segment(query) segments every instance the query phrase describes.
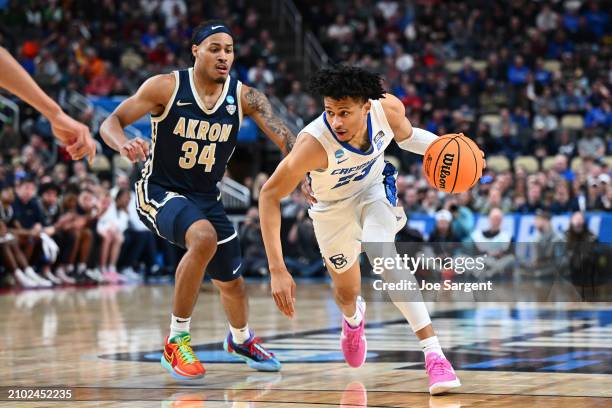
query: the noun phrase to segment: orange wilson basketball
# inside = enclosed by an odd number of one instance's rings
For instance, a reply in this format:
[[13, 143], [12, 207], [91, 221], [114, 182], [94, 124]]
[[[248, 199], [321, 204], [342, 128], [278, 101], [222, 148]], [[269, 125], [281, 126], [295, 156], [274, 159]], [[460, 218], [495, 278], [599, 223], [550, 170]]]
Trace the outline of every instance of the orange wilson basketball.
[[441, 136], [428, 147], [424, 155], [423, 172], [429, 183], [437, 189], [449, 193], [460, 193], [468, 190], [475, 185], [482, 175], [484, 164], [483, 153], [471, 139], [461, 134], [449, 134]]

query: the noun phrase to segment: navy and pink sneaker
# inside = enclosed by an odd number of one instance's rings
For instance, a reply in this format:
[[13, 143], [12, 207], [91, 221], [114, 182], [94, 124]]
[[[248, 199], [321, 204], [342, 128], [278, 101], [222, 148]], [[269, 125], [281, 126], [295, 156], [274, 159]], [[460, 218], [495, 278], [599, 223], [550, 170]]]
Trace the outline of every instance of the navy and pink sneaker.
[[236, 344], [233, 340], [231, 331], [226, 338], [223, 347], [225, 351], [245, 361], [249, 367], [259, 371], [275, 372], [281, 370], [281, 364], [275, 356], [264, 348], [259, 338], [255, 337], [252, 331], [248, 340], [241, 344]]

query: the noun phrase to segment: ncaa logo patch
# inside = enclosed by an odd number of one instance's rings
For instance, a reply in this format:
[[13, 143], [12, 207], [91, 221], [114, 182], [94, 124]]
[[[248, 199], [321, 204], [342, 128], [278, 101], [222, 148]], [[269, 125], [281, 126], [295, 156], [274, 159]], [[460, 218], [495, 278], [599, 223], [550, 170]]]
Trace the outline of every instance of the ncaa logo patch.
[[336, 267], [334, 268], [340, 269], [345, 266], [346, 266], [348, 262], [346, 258], [343, 254], [338, 254], [331, 256], [329, 259], [331, 263]]
[[235, 100], [233, 96], [232, 95], [228, 95], [226, 99], [227, 103], [232, 104], [236, 103], [235, 102]]
[[376, 145], [377, 150], [380, 150], [383, 144], [384, 131], [379, 131], [376, 135], [373, 140], [375, 145]]
[[342, 149], [338, 149], [335, 153], [335, 158], [339, 159], [340, 158], [344, 155], [344, 150]]
[[231, 115], [233, 115], [236, 111], [236, 105], [226, 105], [227, 112]]

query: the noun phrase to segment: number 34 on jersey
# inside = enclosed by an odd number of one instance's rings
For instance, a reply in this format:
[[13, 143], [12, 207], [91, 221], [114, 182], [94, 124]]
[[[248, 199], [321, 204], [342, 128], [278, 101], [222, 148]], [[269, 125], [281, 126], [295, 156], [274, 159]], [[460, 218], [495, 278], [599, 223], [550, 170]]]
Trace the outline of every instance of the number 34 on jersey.
[[[189, 139], [200, 140], [207, 140], [211, 142], [223, 142], [227, 141], [232, 129], [232, 125], [215, 123], [211, 125], [208, 121], [189, 119], [188, 121], [182, 116], [178, 121], [174, 129], [173, 133], [178, 136]], [[215, 155], [216, 143], [211, 143], [207, 145], [201, 146], [194, 140], [184, 141], [181, 148], [183, 155], [179, 160], [179, 166], [184, 169], [192, 169], [196, 164], [200, 164], [204, 166], [204, 172], [210, 172], [215, 162]]]

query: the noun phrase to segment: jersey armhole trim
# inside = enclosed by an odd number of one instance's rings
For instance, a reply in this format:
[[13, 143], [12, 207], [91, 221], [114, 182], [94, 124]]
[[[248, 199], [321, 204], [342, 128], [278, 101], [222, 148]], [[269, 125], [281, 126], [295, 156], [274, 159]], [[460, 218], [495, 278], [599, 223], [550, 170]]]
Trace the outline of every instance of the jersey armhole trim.
[[[377, 116], [379, 116], [379, 120], [381, 115], [384, 122], [381, 124], [385, 125], [388, 130], [394, 135], [393, 129], [389, 123], [384, 110], [384, 107], [380, 101], [381, 100], [370, 100], [372, 101], [372, 105], [374, 106], [374, 102], [377, 102], [378, 106], [376, 107], [375, 108], [377, 112]], [[391, 138], [395, 140], [395, 137]]]
[[175, 78], [175, 87], [172, 95], [169, 101], [167, 102], [164, 110], [160, 116], [151, 115], [151, 122], [159, 122], [164, 120], [173, 106], [179, 87], [179, 71], [173, 71]]
[[237, 106], [239, 117], [239, 130], [240, 128], [243, 120], [242, 101], [241, 103], [242, 93], [241, 95], [242, 89], [242, 82], [238, 80], [236, 90]]

